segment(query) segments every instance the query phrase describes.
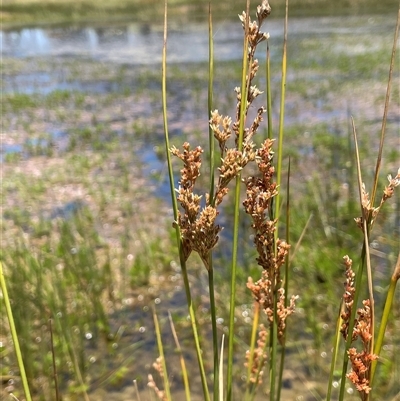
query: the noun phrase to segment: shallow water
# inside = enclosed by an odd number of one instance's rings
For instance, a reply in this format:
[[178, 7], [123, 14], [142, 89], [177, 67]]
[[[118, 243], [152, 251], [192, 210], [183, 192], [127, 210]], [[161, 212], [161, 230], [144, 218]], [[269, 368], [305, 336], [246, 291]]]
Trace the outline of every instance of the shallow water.
[[[153, 65], [161, 62], [163, 36], [162, 27], [142, 24], [122, 24], [111, 26], [79, 26], [47, 28], [25, 28], [18, 30], [0, 32], [0, 39], [3, 56], [20, 58], [44, 56], [63, 57], [87, 57], [104, 62], [126, 63], [132, 65]], [[394, 20], [386, 16], [360, 17], [294, 18], [289, 21], [289, 37], [291, 41], [303, 40], [315, 35], [321, 38], [334, 35], [380, 35], [393, 32]], [[169, 26], [168, 37], [168, 63], [197, 62], [208, 61], [208, 28], [205, 24], [191, 23], [187, 24]], [[215, 61], [241, 59], [241, 54], [242, 33], [237, 22], [222, 22], [214, 27]], [[265, 25], [265, 30], [271, 34], [271, 41], [280, 40], [283, 34], [283, 20], [270, 19]], [[356, 50], [343, 42], [331, 51], [346, 50], [353, 53], [366, 51], [361, 44]], [[367, 51], [373, 51], [380, 43], [372, 42]], [[266, 56], [259, 52], [258, 57], [262, 59]], [[276, 50], [272, 48], [273, 55]]]

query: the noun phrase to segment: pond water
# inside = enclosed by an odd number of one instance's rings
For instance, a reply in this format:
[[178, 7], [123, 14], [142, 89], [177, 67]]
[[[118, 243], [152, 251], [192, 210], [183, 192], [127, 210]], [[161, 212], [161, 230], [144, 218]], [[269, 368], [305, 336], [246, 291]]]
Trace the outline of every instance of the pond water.
[[[18, 30], [0, 32], [2, 56], [20, 58], [46, 56], [88, 57], [105, 62], [125, 63], [135, 65], [153, 65], [161, 62], [161, 54], [163, 39], [162, 27], [149, 25], [131, 23], [111, 26], [79, 26], [44, 28], [25, 28]], [[393, 33], [394, 20], [386, 16], [356, 17], [337, 17], [290, 19], [289, 26], [289, 36], [291, 41], [307, 40], [307, 38], [317, 35], [323, 41], [324, 37], [341, 34], [350, 36], [365, 35], [379, 36]], [[194, 62], [203, 62], [208, 60], [208, 38], [206, 25], [196, 23], [169, 26], [168, 39], [168, 63]], [[216, 61], [240, 59], [243, 54], [239, 45], [242, 41], [242, 33], [237, 22], [223, 22], [214, 26], [215, 55]], [[283, 32], [283, 20], [270, 19], [264, 28], [271, 34], [271, 40], [281, 39]], [[330, 50], [334, 52], [344, 50], [354, 52], [345, 42]], [[371, 42], [368, 48], [370, 52], [379, 47], [379, 42]], [[355, 51], [359, 53], [367, 50], [360, 45]], [[265, 53], [258, 53], [258, 58], [265, 58]]]

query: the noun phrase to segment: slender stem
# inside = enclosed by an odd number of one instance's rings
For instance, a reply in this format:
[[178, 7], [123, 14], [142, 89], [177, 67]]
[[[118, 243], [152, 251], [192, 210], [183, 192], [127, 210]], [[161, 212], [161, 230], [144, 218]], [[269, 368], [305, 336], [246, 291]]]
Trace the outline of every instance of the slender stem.
[[[388, 320], [394, 297], [396, 287], [397, 283], [400, 278], [400, 253], [399, 253], [396, 265], [395, 270], [391, 278], [389, 287], [382, 316], [380, 324], [379, 332], [375, 343], [374, 354], [379, 356], [382, 348], [384, 338]], [[372, 386], [378, 360], [374, 360], [372, 363], [370, 377], [370, 386]]]
[[214, 400], [218, 400], [219, 386], [219, 362], [218, 343], [217, 331], [216, 316], [216, 309], [214, 287], [214, 271], [212, 265], [212, 256], [210, 253], [210, 261], [208, 273], [209, 285], [209, 292], [210, 306], [212, 327], [213, 345], [213, 353], [214, 375]]
[[[194, 307], [191, 295], [185, 257], [183, 253], [180, 228], [177, 223], [175, 225], [176, 237], [178, 246], [180, 263], [187, 301], [188, 308], [195, 345], [196, 352], [200, 373], [204, 397], [206, 401], [210, 401], [210, 397], [209, 393], [200, 343], [197, 326]], [[167, 0], [165, 1], [164, 22], [164, 39], [162, 57], [162, 100], [163, 116], [165, 143], [168, 169], [170, 184], [171, 199], [173, 210], [175, 223], [178, 221], [178, 207], [174, 187], [174, 178], [170, 152], [168, 127], [167, 120], [166, 78], [166, 57], [167, 35]]]
[[[348, 351], [350, 348], [352, 341], [352, 336], [354, 325], [358, 301], [360, 295], [363, 271], [368, 250], [366, 247], [366, 242], [364, 239], [361, 253], [361, 257], [358, 270], [356, 274], [355, 292], [349, 322], [346, 344], [344, 352], [340, 390], [339, 397], [339, 401], [344, 400], [344, 395], [348, 362]], [[364, 210], [362, 202], [362, 182], [360, 161], [358, 147], [357, 137], [354, 123], [352, 120], [353, 133], [355, 144], [355, 150], [357, 166], [357, 173], [359, 193], [359, 199], [361, 211], [364, 220], [368, 219]]]
[[259, 317], [260, 306], [259, 302], [255, 301], [254, 304], [254, 314], [252, 328], [250, 344], [249, 356], [247, 370], [246, 392], [244, 398], [246, 401], [249, 400], [251, 395], [254, 392], [249, 390], [252, 388], [251, 378], [254, 359], [254, 353], [256, 341], [258, 327]]
[[[227, 400], [232, 401], [233, 361], [234, 326], [236, 299], [236, 273], [237, 265], [238, 243], [239, 221], [240, 190], [241, 184], [241, 176], [239, 173], [236, 178], [235, 187], [235, 198], [232, 253], [231, 272], [230, 301], [229, 331], [228, 352], [227, 381]], [[247, 97], [247, 86], [246, 82], [248, 66], [248, 61], [247, 57], [248, 51], [249, 13], [250, 0], [247, 0], [246, 9], [246, 13], [245, 32], [243, 46], [241, 95], [239, 132], [238, 145], [238, 150], [242, 151], [244, 132]]]
[[269, 43], [267, 40], [266, 61], [266, 80], [267, 86], [266, 90], [267, 96], [267, 109], [268, 131], [268, 138], [271, 139], [273, 135], [272, 130], [272, 103], [271, 84], [271, 80], [270, 59], [270, 54]]
[[[285, 98], [287, 63], [287, 47], [288, 25], [288, 0], [286, 0], [285, 11], [284, 34], [282, 61], [281, 97], [280, 102], [279, 134], [278, 147], [277, 178], [277, 185], [280, 189], [282, 174], [283, 144], [284, 124]], [[271, 329], [271, 344], [272, 348], [271, 352], [270, 369], [270, 400], [273, 401], [278, 394], [275, 394], [277, 367], [277, 348], [278, 344], [277, 337], [278, 333], [277, 324], [277, 283], [273, 283], [274, 301], [274, 320]], [[280, 205], [280, 190], [275, 198], [275, 210], [274, 217], [277, 221], [275, 233], [275, 253], [276, 249], [277, 239], [279, 235]]]
[[[286, 243], [290, 244], [290, 183], [291, 163], [289, 158], [288, 174], [287, 181], [286, 207]], [[286, 324], [282, 339], [281, 359], [280, 361], [279, 376], [278, 385], [277, 400], [280, 400], [281, 396], [283, 374], [285, 358], [286, 350], [286, 340], [287, 324]], [[285, 290], [284, 296], [285, 298], [285, 307], [289, 306], [288, 305], [289, 277], [290, 251], [289, 249], [285, 262], [284, 290]]]
[[337, 321], [334, 344], [333, 353], [331, 364], [328, 384], [327, 395], [326, 401], [330, 401], [331, 399], [332, 388], [333, 386], [334, 373], [337, 359], [339, 347], [341, 335], [340, 329], [342, 324], [341, 312], [343, 303], [342, 302], [339, 308], [338, 317]]
[[51, 349], [52, 354], [53, 374], [55, 390], [55, 395], [56, 401], [61, 401], [59, 389], [58, 376], [56, 362], [54, 345], [53, 334], [52, 320], [50, 317], [49, 322], [50, 335]]
[[175, 328], [172, 318], [171, 314], [168, 310], [168, 316], [170, 323], [171, 329], [174, 339], [177, 350], [178, 351], [181, 365], [181, 369], [184, 386], [185, 392], [186, 401], [191, 401], [190, 389], [187, 369], [186, 367], [185, 360], [183, 356], [183, 354]]
[[[277, 184], [279, 189], [281, 183], [282, 169], [283, 147], [284, 123], [285, 101], [286, 82], [287, 64], [287, 45], [288, 23], [288, 0], [286, 0], [286, 7], [284, 29], [283, 56], [282, 54], [282, 67], [281, 90], [280, 108], [279, 127], [278, 151], [277, 174]], [[280, 204], [280, 195], [278, 190], [278, 194], [275, 198], [275, 217], [279, 222]], [[279, 227], [276, 228], [277, 235]]]
[[164, 354], [164, 350], [161, 335], [161, 331], [158, 319], [155, 308], [153, 311], [153, 316], [157, 341], [157, 344], [161, 362], [162, 368], [162, 379], [163, 377], [165, 396], [167, 401], [171, 401], [172, 400], [171, 396], [170, 387], [168, 376], [166, 363]]
[[391, 57], [391, 61], [389, 71], [389, 75], [387, 88], [385, 100], [384, 110], [381, 129], [379, 150], [376, 164], [374, 182], [370, 200], [372, 205], [374, 205], [376, 194], [381, 163], [386, 126], [388, 112], [392, 80], [393, 71], [394, 67], [397, 44], [400, 22], [400, 5], [399, 7], [396, 24], [393, 44]]
[[[214, 389], [214, 400], [218, 400], [219, 386], [219, 365], [218, 360], [219, 356], [218, 349], [218, 343], [216, 317], [216, 308], [214, 290], [213, 260], [212, 253], [210, 254], [208, 268], [209, 290], [210, 307], [212, 324], [213, 347]], [[209, 3], [209, 68], [208, 91], [208, 118], [210, 118], [213, 106], [213, 89], [214, 67], [214, 56], [213, 33], [211, 5], [211, 0]], [[213, 132], [209, 124], [209, 149], [210, 187], [210, 200], [214, 199], [215, 181], [214, 168], [215, 170], [215, 149]]]
[[26, 399], [26, 401], [32, 401], [25, 369], [22, 355], [17, 334], [10, 301], [7, 290], [5, 278], [1, 261], [0, 262], [0, 285], [3, 296], [6, 312], [10, 327], [11, 334], [13, 342], [21, 378], [24, 391]]
[[[211, 4], [210, 0], [209, 7], [209, 68], [208, 91], [208, 120], [211, 116], [211, 114], [213, 107], [213, 90], [214, 68], [214, 54], [213, 31], [212, 21]], [[215, 154], [214, 137], [213, 132], [209, 123], [209, 148], [210, 156], [209, 164], [210, 170], [210, 199], [214, 199], [214, 195], [215, 177], [214, 173], [215, 165]]]

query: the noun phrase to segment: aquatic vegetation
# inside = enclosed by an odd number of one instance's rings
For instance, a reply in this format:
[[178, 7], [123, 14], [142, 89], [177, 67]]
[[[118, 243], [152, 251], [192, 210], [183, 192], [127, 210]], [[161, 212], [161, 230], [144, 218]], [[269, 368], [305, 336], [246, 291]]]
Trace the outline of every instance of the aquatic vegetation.
[[[244, 134], [245, 156], [258, 162], [245, 166], [233, 139], [240, 133], [241, 96], [248, 88], [234, 91], [243, 69], [242, 60], [215, 61], [213, 105], [231, 117], [234, 124], [207, 105], [208, 63], [170, 63], [166, 77], [171, 147], [184, 164], [189, 182], [181, 178], [182, 218], [173, 218], [166, 200], [168, 183], [163, 148], [159, 65], [134, 66], [82, 58], [44, 57], [2, 62], [11, 69], [4, 75], [2, 173], [2, 249], [1, 258], [33, 399], [53, 400], [57, 391], [65, 397], [104, 399], [104, 391], [130, 386], [134, 377], [143, 395], [151, 360], [156, 360], [151, 308], [156, 305], [164, 357], [154, 365], [154, 386], [163, 391], [156, 372], [172, 378], [172, 390], [180, 388], [181, 366], [169, 344], [175, 343], [163, 324], [170, 310], [193, 393], [201, 393], [190, 332], [193, 321], [197, 321], [204, 361], [214, 361], [214, 367], [205, 362], [203, 390], [213, 382], [211, 390], [217, 393], [226, 385], [217, 384], [220, 359], [236, 356], [231, 367], [232, 392], [254, 394], [265, 361], [275, 376], [276, 399], [293, 396], [283, 383], [299, 392], [307, 381], [310, 391], [324, 398], [334, 333], [345, 270], [338, 267], [342, 256], [359, 253], [362, 233], [352, 220], [359, 212], [354, 142], [348, 123], [349, 113], [356, 118], [358, 132], [368, 133], [357, 140], [367, 186], [374, 180], [374, 161], [379, 142], [380, 118], [390, 49], [386, 39], [387, 26], [376, 17], [384, 39], [375, 32], [379, 50], [367, 48], [371, 41], [365, 29], [352, 34], [326, 35], [327, 45], [322, 45], [318, 33], [289, 39], [283, 147], [263, 139], [279, 134], [281, 70], [277, 48], [281, 49], [282, 39], [268, 38], [272, 54], [269, 78], [263, 78], [266, 55], [259, 51], [259, 63], [249, 63], [264, 94], [251, 87], [248, 122], [254, 122]], [[387, 273], [395, 265], [398, 240], [398, 202], [383, 207], [370, 235], [372, 264], [376, 265], [374, 284], [376, 311], [385, 300], [387, 284], [394, 288], [398, 276]], [[229, 177], [234, 183], [239, 169], [248, 177], [247, 209], [255, 227], [240, 210], [235, 297], [232, 303], [231, 265], [235, 201], [225, 194]], [[393, 373], [398, 363], [398, 324], [396, 319], [387, 326], [387, 346], [382, 349], [373, 388], [389, 395], [397, 391]], [[6, 389], [21, 397], [22, 389], [8, 331], [1, 333], [1, 374], [10, 380]], [[185, 305], [184, 280], [178, 261], [171, 221], [180, 224], [187, 254], [192, 250], [187, 271], [194, 310], [189, 321]], [[386, 134], [388, 145], [382, 170], [395, 176], [398, 166], [397, 121], [389, 112]], [[232, 315], [234, 324], [233, 350], [220, 354], [222, 332], [229, 335]], [[352, 354], [353, 382], [363, 385], [357, 366], [360, 350]], [[211, 120], [211, 137], [217, 135], [216, 151], [211, 150], [205, 133]], [[279, 352], [284, 349], [291, 369], [280, 371]], [[283, 294], [299, 294], [294, 315], [290, 300], [283, 301]], [[271, 111], [265, 115], [261, 107], [270, 88]], [[269, 376], [265, 370], [260, 392], [270, 392]], [[208, 180], [213, 171], [222, 173], [212, 190]], [[272, 297], [268, 282], [274, 281], [280, 296]], [[281, 153], [280, 185], [274, 167]], [[199, 177], [195, 169], [202, 158], [205, 169]], [[398, 94], [398, 77], [394, 76], [394, 99]], [[338, 363], [332, 377], [339, 382]], [[261, 123], [261, 115], [268, 116], [268, 126]], [[209, 191], [208, 201], [196, 197]], [[371, 316], [366, 305], [360, 316]], [[361, 358], [368, 370], [374, 365]], [[192, 219], [192, 207], [200, 212]], [[391, 309], [395, 318], [398, 314], [396, 306]], [[2, 327], [8, 327], [3, 313]], [[208, 300], [214, 283], [216, 291]], [[345, 390], [353, 390], [348, 381]], [[189, 148], [184, 141], [197, 145]]]

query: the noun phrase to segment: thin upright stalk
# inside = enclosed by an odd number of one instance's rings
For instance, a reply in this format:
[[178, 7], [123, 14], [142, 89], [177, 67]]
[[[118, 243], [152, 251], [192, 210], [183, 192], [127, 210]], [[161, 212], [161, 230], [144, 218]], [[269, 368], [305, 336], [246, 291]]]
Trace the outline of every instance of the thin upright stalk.
[[361, 170], [357, 138], [354, 122], [352, 120], [353, 134], [355, 143], [355, 147], [359, 193], [359, 198], [361, 213], [364, 223], [364, 230], [367, 230], [364, 234], [363, 249], [362, 247], [361, 258], [358, 270], [356, 274], [355, 292], [348, 327], [346, 344], [344, 352], [343, 361], [340, 391], [339, 396], [339, 401], [344, 400], [344, 395], [348, 362], [348, 350], [350, 349], [352, 341], [352, 337], [358, 301], [360, 297], [361, 288], [364, 265], [367, 258], [367, 254], [369, 250], [366, 246], [367, 241], [365, 239], [365, 235], [368, 235], [369, 216], [366, 215], [362, 201], [362, 183]]
[[56, 401], [60, 401], [61, 400], [60, 395], [58, 377], [56, 362], [54, 344], [53, 334], [52, 319], [49, 319], [50, 339], [51, 345], [52, 359], [53, 369], [53, 373], [55, 392], [55, 399]]
[[[285, 102], [286, 83], [287, 65], [287, 47], [288, 25], [288, 0], [286, 0], [286, 7], [284, 29], [284, 40], [283, 44], [282, 65], [281, 91], [280, 106], [279, 126], [278, 149], [277, 174], [277, 184], [279, 189], [281, 182], [282, 170], [283, 148], [284, 124]], [[275, 217], [279, 222], [280, 204], [280, 192], [279, 190], [275, 200]], [[278, 226], [276, 231], [278, 236]]]
[[[207, 122], [210, 117], [213, 109], [213, 90], [214, 68], [214, 54], [213, 31], [212, 20], [211, 5], [211, 1], [209, 4], [209, 66], [208, 89], [208, 117]], [[210, 154], [209, 156], [210, 178], [210, 199], [214, 199], [214, 195], [215, 177], [214, 173], [215, 165], [215, 157], [214, 134], [209, 123], [209, 150]]]
[[341, 316], [342, 308], [343, 303], [342, 302], [339, 308], [338, 315], [338, 316], [335, 333], [335, 337], [333, 351], [333, 355], [332, 357], [330, 371], [328, 384], [327, 395], [326, 401], [330, 401], [331, 399], [333, 383], [334, 375], [335, 368], [338, 354], [339, 347], [341, 335], [340, 329], [342, 324], [342, 320]]
[[381, 129], [379, 150], [376, 164], [374, 181], [373, 184], [373, 189], [371, 192], [371, 196], [370, 200], [372, 205], [374, 205], [376, 194], [378, 182], [382, 156], [386, 127], [390, 96], [391, 90], [392, 78], [395, 60], [400, 22], [400, 5], [399, 7], [396, 24], [393, 44], [391, 58], [387, 88], [386, 92], [384, 110]]
[[[286, 85], [287, 61], [287, 46], [288, 24], [288, 0], [286, 0], [285, 11], [284, 34], [282, 61], [281, 96], [280, 103], [279, 131], [278, 146], [277, 177], [277, 185], [280, 189], [282, 174], [283, 145], [284, 125], [285, 97]], [[276, 385], [277, 363], [277, 351], [278, 343], [277, 338], [278, 334], [277, 323], [278, 322], [277, 311], [276, 283], [273, 283], [274, 287], [274, 319], [271, 328], [271, 349], [270, 372], [270, 387], [271, 401], [277, 400], [276, 399], [277, 394], [275, 389]], [[275, 198], [275, 210], [274, 217], [277, 221], [275, 233], [275, 251], [276, 249], [276, 243], [279, 233], [280, 203], [280, 192], [279, 190]]]
[[[287, 183], [286, 206], [286, 243], [290, 244], [290, 178], [291, 168], [290, 157], [289, 160], [288, 172]], [[277, 400], [281, 400], [281, 394], [283, 378], [283, 374], [285, 358], [286, 350], [286, 337], [287, 327], [286, 325], [282, 340], [281, 358], [280, 362], [278, 386]], [[290, 250], [289, 250], [286, 258], [285, 265], [284, 287], [285, 291], [284, 295], [285, 297], [285, 307], [289, 306], [288, 305], [289, 275], [290, 254]]]
[[266, 83], [267, 105], [267, 110], [268, 132], [268, 139], [272, 139], [273, 134], [272, 125], [272, 104], [271, 83], [271, 79], [270, 58], [270, 54], [269, 43], [267, 39], [266, 60]]
[[25, 369], [22, 355], [20, 347], [16, 329], [10, 302], [6, 285], [6, 281], [4, 276], [3, 269], [1, 261], [0, 262], [0, 286], [3, 296], [7, 317], [8, 319], [15, 352], [19, 369], [25, 396], [27, 401], [32, 401]]
[[[209, 295], [212, 327], [213, 347], [213, 361], [214, 375], [213, 386], [214, 400], [218, 400], [219, 386], [219, 366], [218, 359], [219, 355], [218, 348], [218, 343], [216, 317], [216, 310], [214, 288], [213, 259], [212, 252], [210, 252], [208, 273], [209, 287]], [[213, 33], [211, 5], [211, 0], [209, 6], [209, 68], [208, 91], [208, 118], [210, 118], [213, 107], [213, 89], [214, 67], [214, 56]], [[215, 165], [215, 148], [213, 132], [209, 123], [209, 149], [210, 187], [210, 199], [214, 199], [214, 193], [215, 177], [214, 173]]]
[[170, 323], [171, 329], [174, 339], [177, 351], [178, 351], [181, 365], [181, 369], [183, 382], [184, 383], [185, 395], [186, 401], [191, 401], [190, 388], [189, 383], [188, 374], [182, 350], [175, 328], [172, 318], [171, 314], [172, 313], [168, 312], [168, 316]]
[[208, 270], [209, 288], [209, 294], [211, 317], [212, 326], [213, 346], [213, 360], [214, 376], [213, 380], [214, 384], [214, 400], [218, 400], [219, 386], [219, 358], [218, 345], [216, 317], [216, 306], [215, 302], [214, 281], [214, 270], [212, 264], [212, 254], [210, 254], [210, 259], [209, 263], [210, 269]]
[[164, 350], [161, 335], [161, 331], [157, 315], [155, 309], [153, 311], [153, 316], [158, 349], [160, 357], [160, 363], [162, 367], [162, 376], [164, 384], [164, 387], [165, 397], [167, 401], [172, 401], [168, 376], [166, 363], [164, 354]]
[[259, 319], [260, 310], [260, 306], [259, 302], [254, 302], [254, 313], [252, 327], [249, 355], [247, 370], [247, 379], [245, 396], [244, 398], [246, 401], [251, 400], [254, 392], [253, 386], [251, 382], [252, 368], [254, 360], [254, 354], [257, 336], [258, 325]]
[[[176, 236], [179, 253], [180, 263], [189, 313], [199, 367], [204, 397], [206, 401], [210, 401], [210, 397], [209, 393], [200, 343], [197, 326], [194, 307], [191, 295], [185, 257], [183, 253], [181, 237], [181, 232], [178, 224], [175, 224]], [[164, 135], [167, 161], [170, 184], [171, 201], [173, 209], [175, 223], [178, 221], [178, 207], [174, 187], [174, 178], [170, 153], [169, 136], [167, 114], [166, 83], [166, 58], [167, 36], [167, 0], [165, 1], [164, 20], [164, 36], [162, 56], [162, 103], [163, 113]]]
[[[389, 316], [392, 306], [396, 287], [397, 283], [400, 278], [400, 253], [399, 253], [396, 265], [393, 274], [391, 278], [383, 312], [382, 317], [380, 323], [379, 332], [375, 343], [374, 354], [379, 356], [380, 354], [384, 339], [388, 320]], [[370, 383], [372, 387], [378, 360], [372, 361], [370, 377]]]
[[[233, 361], [234, 329], [235, 310], [236, 302], [236, 274], [237, 266], [238, 244], [239, 222], [240, 189], [241, 185], [241, 176], [239, 172], [236, 178], [235, 187], [235, 201], [234, 214], [232, 255], [231, 272], [230, 301], [229, 330], [228, 353], [227, 380], [227, 401], [232, 401]], [[245, 114], [247, 98], [247, 87], [246, 80], [248, 68], [248, 62], [247, 58], [248, 50], [249, 11], [250, 5], [250, 0], [247, 0], [246, 7], [246, 15], [245, 30], [243, 46], [241, 95], [239, 132], [238, 145], [238, 150], [241, 151], [243, 147], [243, 142], [245, 122]]]

